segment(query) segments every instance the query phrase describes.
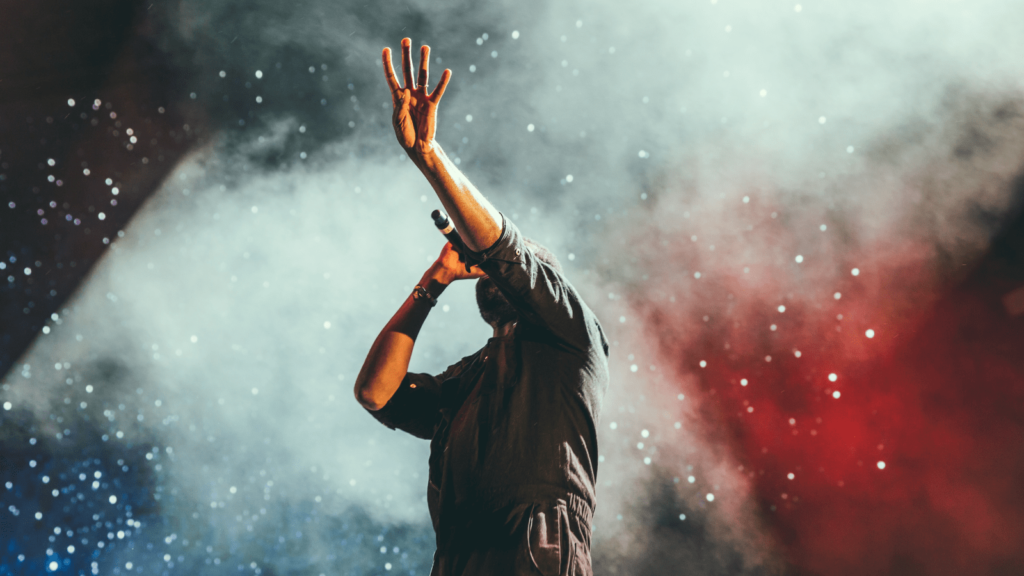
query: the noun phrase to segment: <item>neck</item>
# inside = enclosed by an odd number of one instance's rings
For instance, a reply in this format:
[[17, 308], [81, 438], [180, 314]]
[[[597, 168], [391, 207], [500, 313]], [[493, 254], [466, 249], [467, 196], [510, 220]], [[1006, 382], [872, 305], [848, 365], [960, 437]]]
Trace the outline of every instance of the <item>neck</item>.
[[512, 320], [500, 325], [496, 324], [492, 324], [493, 328], [494, 328], [493, 337], [502, 337], [511, 334], [517, 322], [516, 320]]

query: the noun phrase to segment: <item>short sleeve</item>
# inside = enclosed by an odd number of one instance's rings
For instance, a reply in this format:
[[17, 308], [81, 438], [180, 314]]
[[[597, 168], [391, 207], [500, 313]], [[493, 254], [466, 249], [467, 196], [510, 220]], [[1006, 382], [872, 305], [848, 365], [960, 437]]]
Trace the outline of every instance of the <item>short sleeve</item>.
[[389, 428], [401, 430], [422, 439], [431, 439], [442, 416], [441, 409], [443, 405], [442, 384], [448, 380], [458, 378], [479, 354], [477, 352], [448, 367], [444, 372], [435, 376], [423, 373], [407, 373], [399, 387], [388, 402], [379, 410], [367, 410], [371, 416]]
[[385, 406], [378, 410], [367, 410], [374, 418], [391, 429], [399, 429], [419, 438], [426, 439], [432, 438], [435, 428], [441, 417], [440, 408], [440, 381], [438, 377], [420, 373], [407, 373], [398, 389]]
[[515, 225], [502, 215], [503, 227], [499, 239], [489, 248], [479, 253], [484, 260], [479, 266], [493, 280], [522, 318], [546, 329], [571, 347], [581, 352], [587, 352], [594, 349], [603, 350], [607, 355], [607, 344], [598, 320], [562, 272], [536, 256], [527, 246], [521, 233]]

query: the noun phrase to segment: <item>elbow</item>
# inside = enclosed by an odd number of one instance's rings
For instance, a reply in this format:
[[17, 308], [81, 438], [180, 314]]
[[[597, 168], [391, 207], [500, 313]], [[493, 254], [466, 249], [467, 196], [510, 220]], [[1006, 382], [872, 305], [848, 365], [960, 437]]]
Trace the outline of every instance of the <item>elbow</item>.
[[377, 411], [383, 408], [387, 402], [383, 401], [374, 394], [372, 388], [369, 386], [357, 386], [355, 390], [355, 397], [358, 403], [366, 409], [372, 411]]

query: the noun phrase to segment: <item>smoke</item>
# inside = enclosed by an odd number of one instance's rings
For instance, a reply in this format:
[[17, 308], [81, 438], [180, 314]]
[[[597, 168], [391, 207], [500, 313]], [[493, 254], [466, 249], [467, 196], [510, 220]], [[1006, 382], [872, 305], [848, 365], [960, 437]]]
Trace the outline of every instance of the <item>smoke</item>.
[[[612, 380], [600, 422], [601, 456], [594, 548], [597, 573], [662, 573], [683, 568], [699, 574], [872, 573], [942, 572], [926, 557], [942, 547], [920, 544], [869, 554], [910, 528], [927, 532], [936, 515], [900, 523], [898, 501], [914, 493], [909, 459], [937, 475], [953, 463], [924, 466], [929, 452], [900, 450], [913, 435], [955, 443], [914, 396], [890, 391], [899, 358], [949, 286], [966, 276], [1013, 205], [1010, 183], [1021, 167], [1019, 22], [1022, 9], [997, 1], [912, 3], [755, 3], [722, 1], [689, 3], [513, 5], [181, 2], [154, 12], [154, 42], [193, 77], [178, 96], [217, 137], [180, 165], [134, 220], [63, 313], [7, 378], [4, 397], [56, 454], [74, 449], [121, 455], [140, 476], [123, 479], [146, 520], [137, 537], [156, 547], [117, 549], [109, 565], [178, 562], [180, 567], [267, 570], [378, 570], [383, 563], [424, 572], [433, 546], [424, 502], [427, 444], [387, 430], [366, 415], [350, 395], [353, 379], [372, 340], [441, 248], [426, 216], [437, 204], [429, 187], [391, 139], [390, 100], [380, 72], [379, 49], [408, 36], [431, 45], [433, 78], [448, 66], [455, 72], [440, 108], [439, 141], [483, 192], [529, 235], [550, 248], [602, 320], [612, 343]], [[419, 337], [412, 369], [434, 373], [480, 346], [487, 335], [467, 284], [447, 291]], [[998, 510], [996, 493], [957, 479], [927, 484], [953, 518], [970, 521], [967, 502]], [[996, 535], [1016, 516], [991, 512], [980, 534]], [[960, 560], [996, 554], [997, 544], [959, 550]], [[879, 519], [856, 511], [863, 504], [894, 506]]]
[[[843, 194], [856, 201], [808, 195], [791, 202], [769, 186], [715, 187], [725, 195], [680, 203], [681, 193], [670, 189], [643, 215], [644, 240], [637, 239], [636, 268], [647, 273], [642, 282], [622, 278], [627, 305], [646, 331], [633, 345], [645, 345], [677, 384], [659, 392], [655, 403], [663, 407], [678, 389], [700, 399], [700, 413], [682, 408], [675, 412], [713, 445], [732, 446], [733, 469], [753, 484], [750, 496], [772, 517], [773, 530], [796, 567], [807, 573], [959, 573], [980, 565], [990, 569], [1016, 562], [1012, 534], [1021, 514], [999, 487], [1019, 473], [1019, 465], [1004, 460], [987, 464], [979, 455], [1004, 450], [1019, 433], [1020, 413], [997, 408], [1021, 380], [1004, 345], [1009, 328], [998, 298], [972, 287], [949, 296], [950, 287], [964, 280], [1008, 211], [1020, 202], [1019, 177], [1024, 150], [1019, 103], [977, 98], [948, 112], [949, 123], [868, 165], [842, 185]], [[974, 361], [992, 368], [966, 373], [959, 366]], [[751, 525], [725, 510], [731, 527]], [[674, 461], [679, 476], [692, 457]], [[896, 175], [889, 161], [899, 159]]]

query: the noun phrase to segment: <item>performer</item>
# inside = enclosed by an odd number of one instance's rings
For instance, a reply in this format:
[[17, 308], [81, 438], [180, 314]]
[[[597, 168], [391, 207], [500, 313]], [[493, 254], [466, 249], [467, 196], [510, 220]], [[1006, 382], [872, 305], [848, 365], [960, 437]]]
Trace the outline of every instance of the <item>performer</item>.
[[[430, 441], [428, 504], [437, 540], [431, 576], [592, 575], [590, 549], [598, 470], [597, 419], [608, 382], [608, 345], [599, 321], [567, 279], [552, 253], [526, 238], [463, 175], [435, 141], [436, 108], [452, 73], [446, 69], [432, 93], [427, 91], [429, 46], [421, 47], [418, 81], [414, 81], [410, 38], [402, 39], [404, 87], [400, 86], [392, 66], [390, 48], [383, 49], [383, 68], [394, 101], [393, 124], [399, 142], [433, 187], [469, 249], [481, 263], [468, 269], [449, 242], [372, 345], [355, 384], [355, 397], [380, 423]], [[493, 327], [493, 336], [482, 349], [434, 375], [407, 371], [416, 336], [437, 299], [452, 281], [476, 278], [476, 298], [483, 319]]]

